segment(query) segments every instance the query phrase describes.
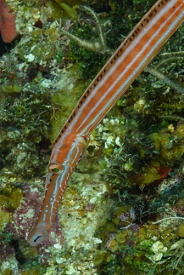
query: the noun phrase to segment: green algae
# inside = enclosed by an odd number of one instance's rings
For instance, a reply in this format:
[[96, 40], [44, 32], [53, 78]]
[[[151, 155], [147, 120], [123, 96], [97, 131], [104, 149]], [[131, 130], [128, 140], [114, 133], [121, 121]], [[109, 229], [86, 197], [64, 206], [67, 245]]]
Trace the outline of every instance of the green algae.
[[52, 128], [52, 132], [50, 136], [50, 138], [52, 142], [54, 141], [62, 126], [66, 121], [71, 112], [75, 106], [80, 97], [82, 93], [88, 85], [89, 81], [85, 81], [81, 80], [81, 73], [77, 66], [75, 65], [76, 66], [72, 66], [72, 68], [67, 71], [63, 72], [60, 78], [57, 82], [57, 87], [54, 93], [51, 94], [53, 103], [57, 104], [56, 105], [56, 109], [54, 111], [54, 115], [53, 115], [51, 120]]
[[63, 3], [64, 3], [68, 5], [73, 6], [81, 4], [83, 1], [83, 3], [86, 1], [82, 0], [64, 0], [66, 1], [60, 0], [55, 0], [57, 3], [61, 5]]
[[0, 231], [2, 231], [4, 229], [5, 225], [9, 223], [11, 218], [10, 215], [10, 213], [0, 210], [0, 217], [1, 215], [0, 224]]
[[20, 188], [16, 188], [8, 187], [4, 189], [3, 189], [0, 194], [0, 204], [1, 206], [5, 206], [7, 209], [11, 211], [17, 208], [19, 205], [22, 198], [22, 192]]
[[141, 171], [141, 179], [139, 181], [140, 187], [142, 186], [146, 186], [144, 185], [149, 184], [155, 181], [160, 179], [161, 178], [156, 168], [154, 167], [149, 167], [145, 166], [147, 167], [143, 167]]
[[12, 274], [12, 270], [10, 268], [6, 268], [2, 273], [2, 275], [11, 275]]
[[98, 266], [104, 263], [106, 260], [108, 256], [108, 253], [105, 251], [100, 251], [98, 252], [94, 255], [93, 262], [95, 266]]
[[184, 237], [184, 224], [183, 223], [179, 225], [178, 228], [178, 232], [177, 233], [179, 237]]
[[20, 274], [23, 275], [40, 275], [45, 274], [46, 270], [46, 268], [39, 266], [34, 266], [36, 267], [32, 267], [27, 270], [28, 271], [24, 271]]
[[59, 3], [57, 3], [53, 0], [54, 1], [49, 1], [48, 4], [50, 8], [52, 11], [52, 18], [56, 20], [60, 20], [61, 18], [65, 20], [63, 21], [67, 20], [68, 16], [67, 15], [61, 8], [58, 4]]
[[[97, 51], [92, 45], [91, 48], [95, 50], [90, 50], [86, 47], [81, 45], [73, 40], [72, 39], [70, 43], [71, 45], [71, 51], [68, 56], [76, 61], [82, 73], [82, 77], [85, 78], [89, 78], [91, 79], [95, 77], [101, 67], [104, 65], [107, 58], [109, 56], [108, 49], [106, 49], [107, 53], [104, 49], [103, 53], [99, 54], [101, 50]], [[73, 28], [72, 33], [73, 35], [82, 41], [86, 41], [92, 44], [94, 40], [98, 41], [97, 36], [99, 36], [99, 33], [94, 32], [94, 31], [91, 24], [87, 24], [84, 26], [82, 22], [80, 22]], [[101, 42], [105, 44], [105, 41], [101, 41]]]
[[173, 163], [175, 161], [179, 160], [182, 156], [184, 152], [184, 145], [182, 141], [183, 130], [183, 126], [179, 126], [177, 130], [175, 132], [171, 133], [154, 133], [150, 135], [151, 139], [154, 141], [155, 147], [156, 150], [159, 151], [162, 157], [167, 160], [167, 162]]
[[15, 93], [13, 92], [20, 93], [22, 91], [22, 87], [21, 86], [17, 86], [13, 85], [15, 86], [3, 86], [1, 87], [3, 91], [3, 92], [10, 93]]
[[76, 20], [78, 15], [77, 14], [76, 10], [72, 7], [71, 8], [68, 4], [64, 3], [59, 3], [59, 1], [57, 1], [61, 8], [66, 12], [69, 17], [70, 18], [74, 20]]

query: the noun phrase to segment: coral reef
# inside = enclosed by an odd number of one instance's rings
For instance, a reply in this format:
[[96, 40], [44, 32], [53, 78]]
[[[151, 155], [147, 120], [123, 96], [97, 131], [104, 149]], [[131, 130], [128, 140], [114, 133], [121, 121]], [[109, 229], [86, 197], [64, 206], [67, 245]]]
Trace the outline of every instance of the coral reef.
[[[31, 248], [25, 240], [37, 217], [44, 192], [44, 180], [52, 142], [88, 84], [105, 62], [110, 54], [155, 1], [140, 0], [128, 1], [90, 1], [90, 8], [95, 10], [94, 16], [82, 12], [77, 8], [79, 4], [89, 4], [88, 1], [53, 1], [16, 1], [7, 0], [12, 15], [16, 13], [16, 27], [21, 36], [14, 44], [12, 49], [0, 58], [0, 125], [1, 129], [0, 140], [0, 219], [0, 274], [37, 274], [100, 275], [141, 274], [183, 274], [183, 257], [184, 229], [182, 217], [184, 216], [183, 166], [184, 148], [183, 98], [182, 89], [177, 89], [178, 85], [183, 88], [183, 44], [184, 30], [183, 25], [167, 43], [160, 54], [153, 60], [150, 68], [168, 78], [175, 84], [174, 88], [147, 71], [142, 73], [132, 85], [124, 96], [91, 135], [85, 156], [73, 174], [59, 210], [55, 227], [52, 231], [50, 240], [37, 248]], [[63, 28], [82, 41], [94, 42], [99, 33], [103, 34], [102, 45], [105, 40], [105, 54], [90, 51], [84, 44], [79, 46], [64, 33]]]

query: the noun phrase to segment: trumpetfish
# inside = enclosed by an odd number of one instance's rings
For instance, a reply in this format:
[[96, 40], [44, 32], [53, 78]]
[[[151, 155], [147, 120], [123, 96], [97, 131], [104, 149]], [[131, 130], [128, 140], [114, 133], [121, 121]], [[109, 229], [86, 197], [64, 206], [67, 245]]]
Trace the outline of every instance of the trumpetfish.
[[184, 0], [159, 0], [153, 6], [133, 29], [128, 36], [122, 43], [100, 71], [88, 87], [82, 96], [71, 114], [65, 124], [60, 131], [53, 145], [52, 151], [48, 167], [45, 183], [45, 194], [38, 218], [28, 237], [28, 241], [32, 246], [36, 246], [48, 238], [52, 224], [54, 223], [59, 204], [67, 186], [69, 178], [85, 152], [85, 148], [88, 140], [91, 133], [117, 101], [125, 92], [135, 79], [143, 70], [158, 52], [162, 46], [177, 29], [183, 21], [184, 17]]

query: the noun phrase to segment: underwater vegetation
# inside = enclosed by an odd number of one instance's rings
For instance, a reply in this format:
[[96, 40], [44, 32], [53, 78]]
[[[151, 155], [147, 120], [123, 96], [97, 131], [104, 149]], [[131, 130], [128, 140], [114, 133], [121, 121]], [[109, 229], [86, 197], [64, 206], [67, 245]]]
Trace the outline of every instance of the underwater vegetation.
[[[19, 35], [12, 45], [12, 49], [0, 57], [0, 217], [0, 271], [1, 275], [12, 274], [46, 274], [91, 275], [150, 274], [183, 274], [184, 258], [183, 252], [184, 238], [184, 196], [183, 186], [184, 182], [184, 119], [183, 115], [184, 101], [183, 87], [184, 75], [183, 69], [184, 57], [184, 29], [182, 25], [148, 67], [160, 73], [175, 84], [174, 88], [153, 74], [153, 70], [143, 72], [113, 109], [91, 135], [85, 156], [73, 174], [61, 204], [55, 226], [47, 245], [33, 248], [26, 242], [26, 238], [37, 217], [44, 192], [44, 179], [51, 150], [51, 144], [84, 90], [114, 50], [155, 1], [140, 0], [128, 1], [90, 1], [90, 7], [94, 10], [95, 16], [77, 7], [81, 4], [89, 5], [89, 1], [53, 1], [16, 1], [7, 0], [12, 14], [16, 14], [16, 27]], [[95, 39], [105, 47], [96, 51], [93, 43]], [[91, 49], [81, 42], [87, 42], [91, 45]], [[67, 32], [80, 40], [72, 39]]]

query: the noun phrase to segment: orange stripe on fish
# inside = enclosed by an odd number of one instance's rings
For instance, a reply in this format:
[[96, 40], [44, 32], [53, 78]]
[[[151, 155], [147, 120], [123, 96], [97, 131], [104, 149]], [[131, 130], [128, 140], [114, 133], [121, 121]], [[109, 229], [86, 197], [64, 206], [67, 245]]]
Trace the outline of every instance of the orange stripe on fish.
[[58, 207], [62, 196], [66, 189], [69, 177], [84, 154], [86, 144], [90, 134], [100, 122], [109, 110], [110, 110], [131, 84], [158, 52], [162, 46], [177, 29], [183, 21], [184, 17], [184, 0], [159, 0], [142, 19], [133, 30], [108, 61], [88, 87], [80, 99], [77, 105], [61, 130], [53, 145], [53, 147], [46, 178], [46, 186], [45, 197], [42, 205], [41, 210], [35, 225], [29, 235], [28, 240], [31, 246], [35, 246], [43, 241], [48, 237], [51, 227], [54, 222]]

